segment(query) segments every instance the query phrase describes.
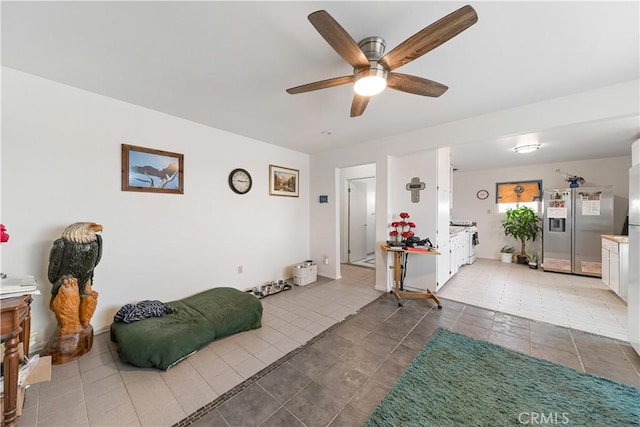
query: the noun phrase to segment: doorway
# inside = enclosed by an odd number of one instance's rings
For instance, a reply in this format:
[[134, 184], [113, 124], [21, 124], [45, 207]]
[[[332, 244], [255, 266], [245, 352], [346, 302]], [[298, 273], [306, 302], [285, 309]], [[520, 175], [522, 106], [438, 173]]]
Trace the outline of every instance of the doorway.
[[375, 268], [375, 176], [361, 177], [345, 179], [345, 215], [343, 215], [343, 262], [364, 267]]
[[365, 259], [368, 253], [367, 240], [367, 183], [360, 179], [348, 181], [348, 242], [347, 255], [349, 263], [360, 261]]

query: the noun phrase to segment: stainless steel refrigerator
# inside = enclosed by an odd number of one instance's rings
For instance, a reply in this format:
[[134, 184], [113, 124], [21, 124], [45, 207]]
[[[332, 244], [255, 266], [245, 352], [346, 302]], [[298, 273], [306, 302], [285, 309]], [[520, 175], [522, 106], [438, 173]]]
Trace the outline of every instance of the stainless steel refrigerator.
[[544, 190], [543, 202], [544, 206], [543, 221], [543, 271], [559, 272], [601, 277], [602, 269], [601, 234], [613, 234], [613, 212], [614, 196], [612, 187], [579, 187], [571, 188]]
[[629, 205], [629, 250], [628, 293], [628, 329], [629, 341], [637, 353], [640, 354], [640, 163], [630, 168]]

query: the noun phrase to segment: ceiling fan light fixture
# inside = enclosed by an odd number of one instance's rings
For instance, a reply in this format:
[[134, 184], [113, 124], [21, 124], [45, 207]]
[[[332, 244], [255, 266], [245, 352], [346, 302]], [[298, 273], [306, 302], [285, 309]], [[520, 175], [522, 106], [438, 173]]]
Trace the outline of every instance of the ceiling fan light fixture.
[[542, 146], [538, 143], [534, 143], [532, 144], [528, 144], [515, 147], [514, 150], [517, 153], [523, 153], [521, 154], [533, 152], [539, 149]]
[[318, 10], [308, 15], [308, 20], [318, 32], [340, 57], [353, 68], [353, 75], [332, 78], [286, 89], [288, 94], [298, 94], [353, 83], [355, 92], [350, 111], [350, 117], [361, 116], [369, 103], [370, 97], [383, 91], [385, 87], [412, 94], [430, 97], [439, 97], [449, 88], [445, 85], [420, 77], [392, 72], [429, 52], [456, 36], [478, 21], [477, 13], [470, 5], [466, 5], [447, 15], [419, 31], [399, 44], [389, 52], [385, 53], [386, 43], [383, 38], [376, 36], [364, 38], [358, 44], [341, 25], [325, 10]]
[[358, 72], [355, 76], [354, 90], [356, 94], [363, 96], [371, 96], [379, 94], [386, 88], [387, 84], [386, 78], [387, 76], [387, 71], [381, 68], [376, 68], [372, 67]]

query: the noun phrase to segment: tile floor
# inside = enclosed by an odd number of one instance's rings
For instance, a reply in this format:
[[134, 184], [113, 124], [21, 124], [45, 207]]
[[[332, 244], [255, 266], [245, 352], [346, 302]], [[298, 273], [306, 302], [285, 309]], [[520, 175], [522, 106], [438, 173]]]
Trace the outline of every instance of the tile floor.
[[[442, 311], [435, 309], [432, 300], [409, 300], [400, 308], [392, 296], [373, 290], [373, 269], [343, 265], [343, 279], [334, 281], [324, 279], [305, 287], [293, 289], [264, 299], [264, 325], [260, 330], [246, 332], [217, 341], [166, 372], [131, 367], [118, 362], [116, 347], [105, 334], [97, 334], [92, 351], [76, 361], [53, 367], [52, 381], [28, 388], [24, 412], [18, 423], [22, 426], [121, 426], [191, 424], [213, 426], [282, 425], [360, 425], [437, 327], [441, 326], [577, 369], [640, 386], [640, 357], [624, 342], [475, 306], [444, 299]], [[463, 268], [442, 290], [453, 289], [467, 282], [478, 283], [477, 277], [505, 275], [519, 288], [519, 280], [536, 283], [522, 276], [523, 266], [506, 266], [511, 272], [505, 272], [497, 260]], [[350, 315], [372, 301], [358, 316]], [[188, 416], [204, 406], [197, 418]], [[477, 267], [479, 273], [466, 275]]]
[[441, 297], [514, 315], [627, 341], [627, 304], [606, 287], [600, 278], [548, 272], [522, 265], [502, 263], [494, 260], [478, 259], [474, 264], [462, 267], [456, 275], [437, 293]]
[[344, 279], [334, 281], [320, 277], [318, 281], [305, 287], [294, 287], [290, 290], [263, 299], [263, 325], [260, 329], [239, 334], [216, 341], [166, 372], [149, 369], [140, 369], [118, 362], [117, 345], [110, 341], [108, 332], [95, 335], [93, 349], [81, 358], [63, 365], [52, 366], [52, 381], [35, 385], [27, 390], [24, 411], [18, 422], [22, 426], [93, 426], [172, 425], [245, 380], [381, 295], [373, 287], [373, 270], [357, 267], [346, 267], [343, 273]]
[[271, 372], [251, 378], [235, 395], [226, 396], [178, 425], [211, 426], [358, 426], [363, 424], [373, 410], [438, 327], [444, 327], [465, 335], [489, 341], [511, 349], [568, 366], [577, 370], [640, 386], [640, 358], [629, 345], [612, 339], [450, 301], [443, 301], [444, 308], [438, 311], [430, 300], [407, 300], [400, 309], [393, 296], [386, 294], [377, 301], [281, 363]]
[[369, 254], [364, 258], [350, 262], [349, 264], [368, 268], [375, 269], [375, 254]]

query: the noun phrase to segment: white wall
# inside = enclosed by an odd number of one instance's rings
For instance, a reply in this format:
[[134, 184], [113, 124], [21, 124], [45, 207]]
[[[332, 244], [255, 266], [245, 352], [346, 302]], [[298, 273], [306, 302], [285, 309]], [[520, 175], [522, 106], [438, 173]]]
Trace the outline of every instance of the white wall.
[[[100, 295], [92, 324], [97, 331], [108, 328], [114, 314], [122, 305], [146, 299], [175, 300], [212, 287], [227, 286], [243, 289], [269, 281], [291, 277], [291, 266], [309, 258], [309, 160], [308, 155], [232, 134], [9, 69], [4, 67], [2, 86], [2, 221], [10, 231], [11, 241], [3, 247], [3, 271], [11, 275], [34, 275], [40, 284], [42, 296], [36, 297], [32, 305], [32, 330], [40, 332], [37, 347], [43, 346], [57, 324], [48, 306], [51, 286], [47, 279], [48, 256], [52, 243], [67, 225], [79, 221], [93, 221], [103, 225], [104, 254], [95, 271], [95, 289]], [[121, 192], [121, 147], [122, 143], [184, 153], [184, 195]], [[300, 198], [268, 196], [269, 163], [300, 169]], [[253, 187], [247, 195], [237, 195], [230, 190], [227, 181], [229, 172], [236, 167], [246, 168], [253, 176]], [[243, 266], [244, 274], [238, 274], [237, 266]]]
[[[385, 215], [380, 213], [387, 213], [387, 190], [388, 186], [387, 163], [387, 155], [382, 155], [375, 150], [361, 152], [357, 150], [345, 152], [338, 150], [324, 153], [316, 158], [316, 162], [310, 169], [310, 182], [314, 183], [310, 189], [311, 200], [317, 200], [318, 195], [325, 194], [329, 196], [329, 204], [310, 203], [310, 223], [311, 259], [321, 259], [328, 258], [329, 264], [318, 264], [318, 274], [330, 278], [340, 278], [340, 218], [342, 206], [341, 199], [341, 169], [364, 164], [375, 164], [376, 184], [376, 247], [386, 240], [387, 225]], [[386, 271], [376, 268], [376, 287], [386, 288]], [[376, 250], [376, 265], [381, 265], [383, 261], [379, 250]]]
[[[628, 180], [628, 170], [631, 165], [631, 156], [592, 160], [556, 163], [552, 164], [464, 172], [459, 170], [453, 174], [454, 185], [452, 218], [477, 221], [480, 244], [477, 248], [477, 256], [481, 258], [499, 259], [499, 250], [507, 243], [519, 248], [518, 244], [512, 239], [505, 237], [500, 222], [504, 217], [504, 213], [497, 213], [495, 206], [496, 183], [526, 180], [542, 180], [544, 189], [569, 187], [555, 170], [559, 169], [585, 178], [586, 182], [581, 186], [613, 186], [615, 195], [614, 204], [614, 234], [620, 234], [627, 214], [629, 185]], [[486, 200], [479, 200], [475, 194], [482, 189], [488, 190], [490, 195]], [[532, 250], [541, 242], [537, 241], [533, 243], [527, 243], [527, 251]]]
[[[2, 168], [2, 139], [0, 136], [0, 190], [1, 190], [2, 186], [2, 172], [1, 174]], [[2, 213], [2, 197], [1, 191], [0, 192], [0, 224], [4, 224]], [[3, 271], [2, 266], [2, 256], [3, 248], [4, 244], [0, 244], [0, 273], [4, 272]], [[3, 69], [4, 68], [0, 67], [0, 88], [2, 87], [2, 83]], [[0, 102], [0, 117], [2, 117], [2, 102]], [[8, 230], [9, 237], [12, 231]], [[0, 125], [2, 124], [2, 120], [0, 118]]]
[[[387, 239], [389, 239], [388, 232], [392, 230], [389, 224], [400, 220], [399, 213], [404, 211], [410, 215], [409, 220], [417, 225], [412, 231], [421, 239], [428, 238], [435, 244], [436, 240], [437, 218], [438, 211], [434, 202], [437, 198], [437, 155], [436, 150], [427, 150], [406, 156], [392, 158], [389, 165], [389, 208], [390, 212], [387, 216]], [[412, 254], [408, 258], [405, 286], [410, 289], [424, 290], [428, 289], [435, 290], [436, 284], [436, 256], [417, 254]], [[425, 183], [425, 189], [419, 192], [419, 202], [413, 203], [411, 197], [411, 192], [406, 189], [406, 184], [410, 182], [413, 177], [418, 177], [420, 181]], [[392, 254], [388, 255], [387, 265], [393, 265]]]

